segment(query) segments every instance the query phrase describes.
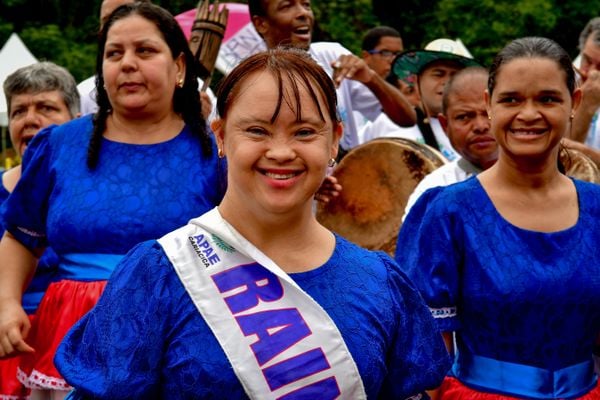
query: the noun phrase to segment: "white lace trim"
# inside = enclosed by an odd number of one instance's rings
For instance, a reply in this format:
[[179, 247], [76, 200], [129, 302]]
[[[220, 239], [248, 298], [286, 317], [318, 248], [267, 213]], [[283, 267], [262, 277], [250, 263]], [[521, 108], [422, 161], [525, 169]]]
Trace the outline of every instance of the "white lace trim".
[[47, 236], [44, 234], [40, 233], [27, 229], [23, 227], [18, 226], [17, 229], [22, 232], [30, 236], [38, 238], [41, 238]]
[[19, 381], [29, 389], [48, 390], [56, 390], [69, 391], [73, 389], [64, 379], [55, 377], [47, 376], [34, 369], [29, 376], [25, 372], [18, 368], [17, 373], [17, 377]]
[[422, 394], [419, 394], [412, 396], [404, 400], [419, 400], [423, 399], [423, 395]]
[[20, 396], [4, 395], [0, 394], [0, 400], [25, 400], [29, 398], [28, 396], [22, 397], [24, 396]]
[[434, 318], [448, 318], [453, 317], [457, 315], [457, 307], [446, 307], [442, 308], [430, 308], [431, 313]]

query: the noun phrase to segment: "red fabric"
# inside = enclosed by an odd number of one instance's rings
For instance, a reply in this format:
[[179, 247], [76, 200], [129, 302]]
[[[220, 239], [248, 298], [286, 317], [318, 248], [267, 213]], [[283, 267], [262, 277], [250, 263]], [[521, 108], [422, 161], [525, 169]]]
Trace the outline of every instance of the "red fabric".
[[[446, 377], [443, 382], [439, 391], [440, 395], [440, 399], [445, 400], [520, 400], [515, 397], [479, 392], [464, 385], [455, 378], [450, 377]], [[581, 400], [600, 400], [600, 380], [596, 387], [585, 395], [577, 399]]]
[[[4, 360], [0, 360], [0, 399], [7, 398], [17, 400], [23, 400], [27, 399], [30, 392], [17, 378], [17, 369], [21, 360], [21, 356], [16, 356]], [[33, 315], [29, 315], [30, 322], [33, 322], [34, 317]]]
[[53, 360], [56, 350], [62, 339], [70, 328], [86, 313], [95, 305], [106, 285], [106, 281], [83, 282], [66, 280], [50, 284], [39, 306], [29, 335], [26, 341], [35, 349], [35, 353], [24, 354], [21, 358], [19, 378], [28, 388], [41, 389], [68, 390], [69, 386], [62, 378], [53, 364]]

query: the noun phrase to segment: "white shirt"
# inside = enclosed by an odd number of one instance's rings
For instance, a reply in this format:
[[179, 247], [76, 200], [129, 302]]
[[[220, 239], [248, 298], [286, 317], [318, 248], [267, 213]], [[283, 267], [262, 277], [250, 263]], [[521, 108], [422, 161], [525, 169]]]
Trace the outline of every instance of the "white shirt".
[[431, 188], [450, 185], [455, 183], [464, 181], [474, 175], [478, 174], [482, 170], [477, 167], [465, 159], [461, 157], [456, 160], [442, 166], [433, 171], [422, 179], [411, 194], [407, 202], [402, 220], [404, 220], [412, 207], [424, 192]]
[[391, 137], [398, 137], [412, 140], [419, 143], [424, 144], [425, 141], [417, 125], [414, 125], [410, 127], [401, 127], [393, 122], [385, 113], [381, 113], [374, 121], [367, 121], [359, 133], [360, 139], [360, 143], [364, 143], [376, 138]]
[[80, 97], [80, 110], [82, 116], [87, 114], [94, 113], [98, 110], [98, 108], [96, 101], [95, 75], [86, 79], [78, 84], [77, 87]]
[[[361, 126], [360, 118], [355, 115], [356, 111], [364, 116], [366, 120], [373, 121], [383, 113], [381, 104], [373, 92], [365, 85], [358, 81], [348, 79], [344, 79], [337, 90], [338, 102], [338, 111], [344, 125], [344, 134], [340, 143], [342, 148], [348, 150], [360, 144], [359, 133]], [[338, 43], [330, 42], [319, 42], [310, 44], [309, 53], [315, 60], [327, 73], [330, 77], [333, 76], [333, 69], [330, 64], [337, 60], [341, 55], [351, 54], [351, 52]]]
[[[595, 149], [600, 149], [600, 109], [598, 109], [592, 118], [589, 128], [587, 136], [585, 142], [586, 145]], [[581, 65], [581, 53], [573, 60], [573, 64], [578, 70]], [[577, 79], [580, 85], [582, 83], [582, 79], [580, 75], [576, 74]]]
[[444, 155], [444, 157], [450, 161], [454, 161], [460, 158], [460, 154], [454, 150], [447, 135], [441, 126], [438, 118], [434, 117], [429, 117], [429, 122], [434, 135], [437, 141], [439, 148], [440, 152]]

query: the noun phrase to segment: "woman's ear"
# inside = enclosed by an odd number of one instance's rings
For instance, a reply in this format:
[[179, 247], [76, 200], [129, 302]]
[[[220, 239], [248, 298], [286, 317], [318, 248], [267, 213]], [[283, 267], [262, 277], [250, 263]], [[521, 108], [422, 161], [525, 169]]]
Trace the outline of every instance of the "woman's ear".
[[339, 149], [339, 145], [341, 138], [343, 134], [343, 126], [342, 122], [337, 122], [334, 127], [332, 144], [331, 153], [331, 158], [336, 159]]
[[182, 81], [185, 81], [186, 73], [186, 67], [185, 56], [183, 52], [179, 54], [179, 56], [175, 59], [175, 63], [177, 70], [177, 76], [182, 78]]
[[491, 97], [489, 91], [486, 89], [483, 94], [484, 98], [484, 101], [486, 105], [486, 109], [487, 113], [489, 119], [491, 119]]
[[224, 154], [224, 141], [223, 120], [219, 118], [215, 118], [210, 124], [211, 129], [214, 133], [218, 149]]
[[581, 103], [583, 95], [581, 88], [577, 88], [573, 93], [572, 98], [572, 108], [571, 115], [574, 116], [574, 115]]

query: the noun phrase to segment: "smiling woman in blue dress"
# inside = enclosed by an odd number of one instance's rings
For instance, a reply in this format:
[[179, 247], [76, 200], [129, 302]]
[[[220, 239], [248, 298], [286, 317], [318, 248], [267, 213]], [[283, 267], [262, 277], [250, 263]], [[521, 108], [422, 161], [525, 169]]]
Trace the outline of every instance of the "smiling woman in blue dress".
[[453, 368], [439, 391], [442, 399], [600, 399], [600, 390], [593, 366], [592, 351], [600, 332], [600, 249], [597, 243], [600, 232], [600, 186], [571, 179], [559, 171], [557, 161], [560, 141], [570, 129], [573, 115], [581, 99], [580, 89], [576, 89], [574, 72], [568, 54], [552, 40], [541, 38], [523, 38], [511, 42], [497, 56], [491, 68], [486, 97], [492, 130], [500, 147], [499, 159], [494, 166], [465, 182], [425, 192], [407, 217], [399, 235], [396, 259], [420, 289], [446, 337], [455, 331], [457, 354]]
[[418, 293], [387, 255], [363, 250], [319, 225], [312, 210], [313, 197], [337, 153], [342, 127], [337, 115], [334, 83], [319, 66], [302, 51], [277, 49], [246, 59], [225, 78], [218, 93], [217, 107], [220, 119], [212, 123], [220, 152], [228, 158], [228, 187], [221, 205], [157, 241], [140, 244], [119, 264], [97, 306], [76, 325], [59, 348], [56, 361], [61, 372], [76, 389], [73, 398], [116, 399], [166, 398], [171, 399], [292, 399], [357, 399], [374, 398], [404, 399], [438, 385], [449, 367], [449, 358], [429, 312]]
[[[99, 112], [43, 131], [32, 140], [24, 157], [22, 178], [7, 201], [4, 215], [7, 231], [0, 245], [0, 357], [23, 351], [19, 378], [36, 392], [55, 391], [54, 398], [70, 389], [52, 363], [56, 347], [69, 328], [95, 304], [117, 262], [137, 243], [159, 237], [185, 223], [200, 212], [209, 210], [219, 203], [224, 192], [225, 176], [219, 177], [220, 168], [215, 143], [208, 134], [201, 113], [196, 76], [190, 67], [194, 62], [184, 35], [174, 18], [165, 10], [149, 3], [133, 3], [118, 8], [108, 19], [100, 32], [97, 64]], [[31, 329], [21, 303], [22, 289], [35, 270], [36, 255], [49, 244], [60, 257], [57, 282], [51, 284], [42, 300]]]

